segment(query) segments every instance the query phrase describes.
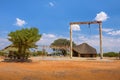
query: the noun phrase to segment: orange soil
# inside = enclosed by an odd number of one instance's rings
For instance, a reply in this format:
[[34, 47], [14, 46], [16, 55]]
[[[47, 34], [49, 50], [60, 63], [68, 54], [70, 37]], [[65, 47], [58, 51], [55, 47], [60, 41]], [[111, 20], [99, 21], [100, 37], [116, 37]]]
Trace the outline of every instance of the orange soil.
[[110, 62], [106, 61], [107, 62], [103, 61], [38, 61], [40, 62], [23, 63], [14, 63], [0, 62], [0, 80], [120, 80], [120, 61], [114, 61]]

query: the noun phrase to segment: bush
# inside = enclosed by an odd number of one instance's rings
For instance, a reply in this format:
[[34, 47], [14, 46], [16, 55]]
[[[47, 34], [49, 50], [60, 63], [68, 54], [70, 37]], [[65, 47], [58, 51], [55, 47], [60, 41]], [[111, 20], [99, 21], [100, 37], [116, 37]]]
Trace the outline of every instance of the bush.
[[49, 53], [41, 51], [36, 51], [38, 52], [33, 52], [32, 51], [31, 56], [40, 56], [47, 55]]
[[103, 56], [106, 57], [117, 57], [118, 55], [118, 53], [112, 52], [106, 52], [108, 53], [104, 53]]

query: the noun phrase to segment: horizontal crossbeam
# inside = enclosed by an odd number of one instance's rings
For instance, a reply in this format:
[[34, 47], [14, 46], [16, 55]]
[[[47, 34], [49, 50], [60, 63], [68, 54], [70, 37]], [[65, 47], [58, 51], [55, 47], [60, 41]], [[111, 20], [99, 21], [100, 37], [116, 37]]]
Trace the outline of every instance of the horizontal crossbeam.
[[87, 22], [71, 22], [70, 25], [79, 24], [99, 24], [103, 22], [101, 21], [89, 21]]

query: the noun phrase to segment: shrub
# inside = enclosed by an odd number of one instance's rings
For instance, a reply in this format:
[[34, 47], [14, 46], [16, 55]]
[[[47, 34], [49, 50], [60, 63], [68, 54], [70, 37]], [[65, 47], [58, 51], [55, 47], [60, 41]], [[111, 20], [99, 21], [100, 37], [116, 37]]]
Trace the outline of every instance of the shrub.
[[33, 52], [32, 51], [31, 56], [40, 56], [47, 55], [49, 53], [41, 51], [36, 51], [38, 52]]
[[103, 56], [106, 57], [117, 57], [118, 55], [118, 53], [112, 52], [106, 52], [108, 53], [104, 53]]

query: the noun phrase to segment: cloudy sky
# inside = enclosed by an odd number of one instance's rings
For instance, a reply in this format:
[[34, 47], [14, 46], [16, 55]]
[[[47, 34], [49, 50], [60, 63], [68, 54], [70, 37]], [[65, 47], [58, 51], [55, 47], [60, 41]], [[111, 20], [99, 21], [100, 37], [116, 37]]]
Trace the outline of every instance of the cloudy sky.
[[[42, 38], [36, 43], [39, 45], [47, 45], [51, 44], [54, 40], [60, 38], [64, 38], [69, 39], [69, 32], [70, 22], [93, 21], [102, 21], [103, 33], [103, 51], [105, 52], [109, 51], [113, 51], [117, 52], [120, 51], [120, 6], [119, 8], [120, 1], [118, 0], [70, 0], [0, 0], [0, 49], [2, 49], [10, 44], [12, 44], [7, 40], [8, 36], [7, 36], [9, 32], [24, 28], [37, 27], [42, 35]], [[72, 25], [73, 33], [73, 39], [76, 44], [80, 44], [86, 42], [97, 49], [99, 53], [99, 32], [98, 25], [93, 25], [92, 23], [89, 27], [89, 25]]]

